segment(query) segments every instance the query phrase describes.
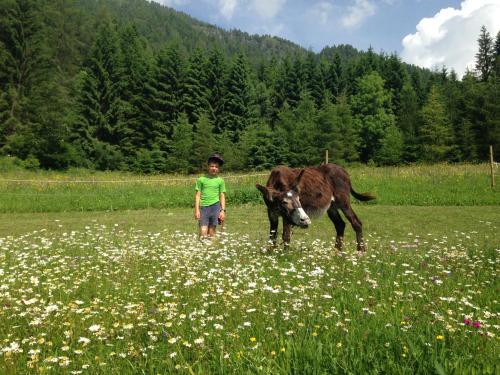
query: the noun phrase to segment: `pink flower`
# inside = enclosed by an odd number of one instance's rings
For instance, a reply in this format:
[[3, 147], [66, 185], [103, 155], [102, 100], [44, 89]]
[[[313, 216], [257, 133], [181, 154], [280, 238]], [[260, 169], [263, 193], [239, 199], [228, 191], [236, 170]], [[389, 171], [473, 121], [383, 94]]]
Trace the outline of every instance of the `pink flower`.
[[467, 325], [471, 325], [471, 323], [472, 323], [470, 319], [464, 319], [464, 324]]
[[474, 326], [472, 327], [479, 328], [481, 325], [482, 324], [478, 321], [474, 321], [472, 325]]

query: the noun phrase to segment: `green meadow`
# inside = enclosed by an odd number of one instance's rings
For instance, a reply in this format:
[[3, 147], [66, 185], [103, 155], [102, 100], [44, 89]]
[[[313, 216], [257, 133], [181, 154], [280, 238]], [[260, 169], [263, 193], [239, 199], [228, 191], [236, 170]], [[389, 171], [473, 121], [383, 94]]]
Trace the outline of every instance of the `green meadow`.
[[353, 229], [346, 227], [346, 249], [341, 253], [333, 250], [333, 227], [325, 215], [306, 230], [294, 230], [291, 247], [285, 251], [282, 247], [270, 248], [267, 242], [267, 217], [254, 183], [266, 181], [265, 175], [226, 176], [228, 207], [224, 233], [208, 244], [198, 241], [192, 207], [194, 176], [138, 176], [112, 173], [68, 172], [5, 172], [0, 183], [0, 297], [0, 374], [249, 374], [497, 374], [499, 349], [498, 256], [500, 249], [500, 195], [490, 187], [487, 165], [445, 165], [390, 168], [349, 168], [355, 190], [373, 192], [379, 199], [369, 204], [353, 203], [354, 209], [363, 222], [368, 251], [363, 255], [357, 254]]
[[[180, 207], [190, 207], [193, 203], [195, 176], [179, 176], [169, 175], [143, 176], [114, 172], [91, 172], [83, 170], [72, 170], [68, 172], [35, 172], [5, 171], [0, 176], [0, 212], [8, 213], [37, 212], [95, 211], [157, 208], [162, 209]], [[372, 204], [393, 205], [442, 206], [500, 205], [500, 193], [498, 189], [492, 190], [490, 186], [489, 166], [485, 164], [474, 165], [470, 164], [454, 165], [443, 164], [432, 166], [415, 166], [376, 168], [362, 166], [347, 168], [353, 180], [353, 188], [360, 192], [369, 191], [377, 195], [377, 201]], [[261, 199], [260, 193], [255, 189], [255, 183], [266, 183], [267, 173], [261, 172], [247, 174], [225, 175], [228, 191], [227, 197], [231, 205], [239, 205], [247, 203], [260, 203]]]

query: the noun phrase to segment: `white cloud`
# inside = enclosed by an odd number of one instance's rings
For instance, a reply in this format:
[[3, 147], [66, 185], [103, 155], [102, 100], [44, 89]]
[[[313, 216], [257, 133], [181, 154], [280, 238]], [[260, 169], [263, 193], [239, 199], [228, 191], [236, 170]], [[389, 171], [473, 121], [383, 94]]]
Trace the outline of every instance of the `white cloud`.
[[218, 2], [220, 7], [219, 11], [224, 18], [228, 19], [228, 20], [232, 18], [238, 4], [238, 0], [219, 0]]
[[334, 8], [332, 4], [326, 1], [321, 1], [313, 6], [310, 10], [309, 13], [312, 19], [317, 21], [322, 25], [327, 25], [330, 19], [333, 9]]
[[444, 65], [448, 68], [452, 68], [461, 76], [467, 68], [472, 69], [474, 65], [474, 57], [478, 47], [477, 42], [481, 26], [484, 24], [494, 39], [500, 27], [500, 0], [464, 0], [459, 9], [450, 8], [442, 9], [431, 18], [424, 18], [416, 26], [416, 33], [407, 35], [402, 41], [403, 49], [401, 56], [404, 61], [428, 68], [440, 67]]
[[285, 4], [287, 0], [251, 0], [250, 8], [254, 10], [259, 17], [264, 18], [268, 18], [266, 19], [274, 18], [281, 10]]
[[375, 5], [369, 0], [355, 0], [355, 2], [352, 6], [348, 7], [348, 13], [343, 17], [341, 21], [342, 25], [349, 28], [353, 28], [358, 26], [367, 18], [375, 14]]

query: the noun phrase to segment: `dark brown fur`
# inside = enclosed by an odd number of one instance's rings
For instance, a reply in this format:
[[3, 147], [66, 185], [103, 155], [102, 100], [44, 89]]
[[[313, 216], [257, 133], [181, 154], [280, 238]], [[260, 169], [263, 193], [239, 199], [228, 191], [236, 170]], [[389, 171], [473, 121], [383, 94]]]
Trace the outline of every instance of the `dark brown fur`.
[[[289, 244], [291, 235], [291, 227], [298, 224], [293, 222], [291, 214], [297, 206], [292, 207], [288, 202], [287, 198], [295, 195], [299, 198], [301, 206], [309, 216], [321, 215], [325, 210], [336, 229], [336, 240], [335, 247], [340, 250], [343, 245], [345, 223], [340, 214], [339, 210], [341, 210], [356, 232], [358, 251], [364, 251], [365, 247], [362, 234], [362, 223], [351, 208], [350, 199], [350, 194], [362, 201], [367, 201], [376, 198], [371, 195], [358, 193], [353, 190], [348, 173], [340, 166], [333, 164], [325, 164], [318, 167], [299, 169], [280, 166], [273, 169], [265, 187], [259, 184], [255, 185], [263, 194], [264, 200], [267, 206], [270, 225], [270, 240], [276, 245], [278, 222], [279, 217], [283, 217], [283, 240], [285, 245]], [[292, 196], [286, 194], [291, 191]]]

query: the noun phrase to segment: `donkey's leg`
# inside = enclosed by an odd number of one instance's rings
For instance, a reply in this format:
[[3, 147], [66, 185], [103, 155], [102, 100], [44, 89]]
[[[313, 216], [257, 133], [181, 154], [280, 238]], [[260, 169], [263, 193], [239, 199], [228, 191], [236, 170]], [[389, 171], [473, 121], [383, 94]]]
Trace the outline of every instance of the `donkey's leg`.
[[345, 227], [345, 223], [342, 218], [338, 210], [338, 206], [337, 208], [333, 203], [327, 211], [328, 216], [335, 226], [336, 232], [335, 248], [340, 251], [342, 250]]
[[276, 246], [277, 237], [278, 223], [279, 215], [278, 215], [274, 212], [273, 211], [268, 209], [268, 216], [270, 224], [270, 229], [269, 240], [272, 245], [272, 246]]
[[284, 245], [284, 247], [286, 250], [289, 246], [291, 238], [291, 225], [285, 222], [285, 220], [283, 220], [283, 232], [282, 237]]
[[365, 246], [363, 238], [362, 229], [362, 223], [352, 209], [349, 203], [345, 205], [341, 207], [341, 208], [347, 219], [348, 219], [356, 233], [357, 246], [357, 250], [360, 251], [366, 251]]

